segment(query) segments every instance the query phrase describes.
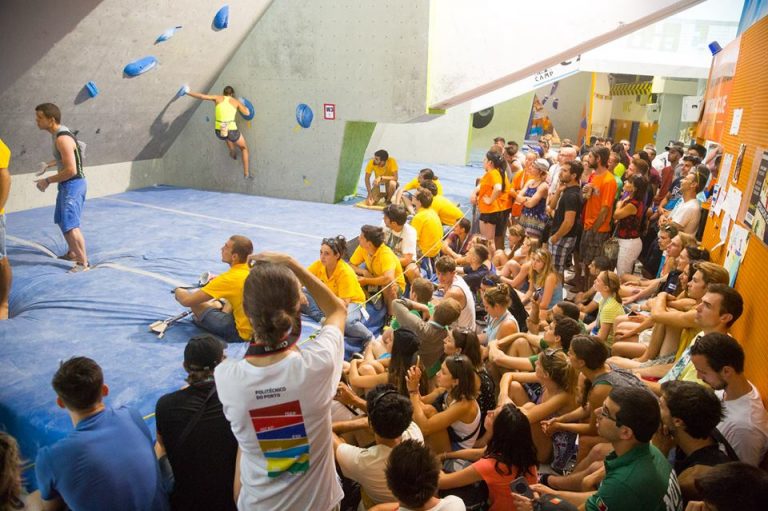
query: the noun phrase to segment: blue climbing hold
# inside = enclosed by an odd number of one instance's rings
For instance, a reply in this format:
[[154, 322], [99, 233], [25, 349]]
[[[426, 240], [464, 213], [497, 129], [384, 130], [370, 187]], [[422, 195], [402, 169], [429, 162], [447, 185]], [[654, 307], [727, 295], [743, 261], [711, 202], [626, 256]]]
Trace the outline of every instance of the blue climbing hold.
[[552, 106], [555, 110], [558, 109], [559, 99], [560, 98], [555, 98], [553, 101]]
[[177, 92], [176, 97], [179, 98], [185, 95], [190, 91], [190, 87], [187, 85], [183, 85]]
[[249, 120], [249, 121], [253, 119], [255, 115], [255, 110], [253, 104], [246, 98], [242, 97], [238, 100], [248, 109], [249, 113], [246, 115], [241, 114], [241, 115], [245, 120]]
[[147, 56], [132, 62], [125, 66], [124, 70], [124, 74], [131, 76], [137, 76], [146, 72], [150, 70], [156, 66], [158, 61], [154, 56]]
[[90, 97], [94, 97], [98, 95], [99, 91], [96, 85], [93, 81], [88, 81], [85, 86]]
[[162, 42], [166, 41], [172, 37], [174, 37], [173, 36], [177, 30], [182, 28], [182, 26], [176, 26], [166, 30], [160, 35], [156, 38], [155, 44], [158, 44]]
[[228, 27], [229, 7], [228, 5], [224, 5], [216, 14], [213, 22], [214, 26], [218, 29], [224, 29]]
[[302, 103], [297, 106], [296, 111], [296, 119], [298, 124], [303, 128], [309, 128], [312, 122], [313, 118], [313, 110], [306, 104]]

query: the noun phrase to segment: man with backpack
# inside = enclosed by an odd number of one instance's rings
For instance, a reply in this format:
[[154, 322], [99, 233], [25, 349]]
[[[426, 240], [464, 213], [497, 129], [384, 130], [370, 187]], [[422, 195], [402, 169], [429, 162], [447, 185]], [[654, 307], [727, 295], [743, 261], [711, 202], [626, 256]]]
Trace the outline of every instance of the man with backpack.
[[38, 128], [52, 134], [54, 160], [41, 164], [41, 171], [53, 166], [57, 166], [57, 174], [36, 180], [36, 187], [43, 193], [51, 183], [58, 183], [58, 191], [54, 216], [54, 222], [60, 227], [68, 246], [68, 251], [60, 258], [76, 262], [70, 272], [74, 273], [89, 270], [84, 238], [80, 226], [87, 186], [83, 170], [82, 152], [84, 145], [77, 140], [75, 134], [61, 123], [61, 110], [53, 103], [42, 103], [35, 108], [36, 121]]

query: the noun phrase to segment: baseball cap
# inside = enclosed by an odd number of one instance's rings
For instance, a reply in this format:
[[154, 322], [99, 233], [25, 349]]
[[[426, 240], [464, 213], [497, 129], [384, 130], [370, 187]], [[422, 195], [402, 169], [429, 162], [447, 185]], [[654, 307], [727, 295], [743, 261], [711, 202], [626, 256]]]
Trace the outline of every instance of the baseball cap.
[[224, 346], [223, 342], [211, 335], [199, 335], [191, 338], [186, 345], [184, 353], [184, 363], [187, 368], [193, 370], [213, 370], [223, 358]]
[[543, 172], [549, 170], [550, 165], [548, 161], [547, 160], [542, 158], [539, 158], [534, 161], [533, 165]]
[[668, 144], [665, 148], [666, 151], [669, 151], [671, 147], [675, 146], [676, 147], [680, 147], [681, 149], [685, 146], [684, 145], [681, 141], [670, 140]]

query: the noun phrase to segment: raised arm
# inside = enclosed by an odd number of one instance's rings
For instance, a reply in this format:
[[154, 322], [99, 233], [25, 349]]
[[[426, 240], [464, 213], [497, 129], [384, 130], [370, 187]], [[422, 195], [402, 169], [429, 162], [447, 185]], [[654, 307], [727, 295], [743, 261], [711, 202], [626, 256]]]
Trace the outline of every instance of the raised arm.
[[187, 92], [186, 95], [195, 98], [195, 99], [211, 101], [216, 102], [219, 96], [215, 95], [208, 95], [200, 93], [192, 92]]

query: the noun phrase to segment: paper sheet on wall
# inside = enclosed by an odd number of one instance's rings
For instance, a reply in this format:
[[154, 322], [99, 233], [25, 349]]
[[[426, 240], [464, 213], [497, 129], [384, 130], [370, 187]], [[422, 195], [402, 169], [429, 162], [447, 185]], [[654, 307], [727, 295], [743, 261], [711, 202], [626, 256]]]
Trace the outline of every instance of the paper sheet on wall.
[[731, 223], [731, 217], [726, 214], [723, 217], [720, 227], [719, 237], [720, 241], [712, 250], [720, 246], [725, 244], [727, 238]]
[[712, 207], [712, 212], [715, 216], [719, 216], [721, 212], [727, 196], [728, 194], [728, 190], [722, 188], [718, 190], [717, 196], [714, 203]]
[[739, 225], [734, 223], [728, 242], [728, 247], [724, 264], [724, 267], [728, 270], [730, 279], [729, 285], [733, 287], [736, 279], [737, 273], [747, 249], [749, 238], [749, 230]]
[[723, 209], [733, 220], [737, 219], [739, 210], [741, 205], [742, 195], [742, 191], [732, 186], [729, 188], [728, 193], [723, 205]]
[[739, 108], [740, 109], [734, 109], [733, 112], [732, 123], [730, 127], [729, 134], [732, 135], [738, 135], [739, 129], [743, 114], [743, 109]]

